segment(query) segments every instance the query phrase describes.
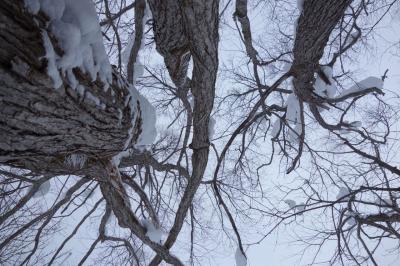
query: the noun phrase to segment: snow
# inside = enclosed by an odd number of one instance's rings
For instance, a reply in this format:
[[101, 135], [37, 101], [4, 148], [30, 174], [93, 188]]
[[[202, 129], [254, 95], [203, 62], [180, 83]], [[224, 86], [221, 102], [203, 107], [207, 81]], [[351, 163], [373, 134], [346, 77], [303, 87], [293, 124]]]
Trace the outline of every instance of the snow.
[[63, 0], [40, 0], [40, 9], [50, 17], [51, 20], [57, 20], [61, 18], [63, 14], [66, 7], [65, 1]]
[[291, 209], [296, 207], [296, 202], [294, 200], [288, 199], [284, 201]]
[[302, 132], [302, 128], [300, 114], [300, 104], [297, 96], [293, 93], [288, 96], [286, 103], [287, 109], [286, 114], [286, 118], [287, 122], [290, 127], [288, 130], [288, 136], [290, 140], [297, 141], [298, 137]]
[[285, 61], [282, 65], [282, 71], [287, 72], [289, 71], [292, 66], [292, 62], [287, 62]]
[[304, 0], [297, 0], [297, 8], [298, 8], [300, 13], [302, 13], [303, 10]]
[[85, 99], [89, 100], [90, 101], [96, 105], [96, 106], [101, 107], [101, 102], [99, 98], [94, 95], [90, 92], [89, 91], [85, 91]]
[[389, 199], [383, 199], [378, 197], [375, 201], [376, 204], [381, 205], [392, 205], [392, 203], [390, 202], [393, 202]]
[[135, 85], [136, 81], [138, 78], [143, 76], [144, 72], [144, 66], [141, 62], [140, 59], [136, 59], [138, 60], [134, 63], [134, 72], [133, 77], [134, 83]]
[[41, 197], [45, 196], [50, 190], [50, 181], [45, 181], [45, 182], [41, 184], [38, 190], [33, 196], [34, 198]]
[[121, 55], [121, 61], [126, 67], [129, 61], [130, 54], [134, 43], [135, 38], [134, 37], [132, 38], [133, 37], [129, 38], [128, 42], [124, 49], [122, 50]]
[[355, 225], [356, 225], [356, 221], [354, 217], [350, 217], [346, 222], [347, 223], [349, 227], [351, 227]]
[[149, 237], [150, 240], [159, 244], [163, 243], [162, 242], [162, 237], [163, 233], [161, 229], [157, 228], [151, 221], [147, 219], [143, 219], [142, 221], [142, 225], [146, 228], [146, 236]]
[[375, 77], [371, 76], [357, 83], [351, 87], [343, 91], [340, 96], [345, 96], [352, 93], [358, 92], [371, 88], [383, 89], [383, 83], [382, 79]]
[[296, 18], [298, 19], [295, 19], [294, 23], [293, 27], [294, 25], [293, 40], [297, 39], [296, 38], [298, 24], [298, 20], [300, 19]]
[[303, 212], [305, 210], [306, 206], [304, 203], [300, 203], [302, 204], [298, 204], [296, 207], [296, 208], [298, 212]]
[[215, 131], [215, 127], [216, 121], [214, 118], [210, 117], [210, 119], [208, 127], [208, 133], [209, 139], [212, 139], [214, 135]]
[[142, 131], [135, 146], [138, 147], [148, 146], [152, 144], [154, 141], [157, 135], [157, 131], [155, 126], [156, 124], [156, 114], [155, 109], [149, 101], [143, 96], [139, 93], [138, 94], [138, 98], [140, 102], [141, 113], [142, 117]]
[[346, 187], [341, 187], [340, 186], [339, 191], [336, 197], [337, 200], [346, 200], [350, 197], [344, 197], [349, 194], [350, 194], [350, 192], [348, 188]]
[[292, 141], [298, 141], [300, 135], [302, 131], [301, 123], [296, 123], [295, 125], [288, 129], [287, 136], [288, 134], [288, 139]]
[[27, 8], [29, 12], [33, 14], [37, 14], [39, 12], [40, 8], [40, 4], [39, 0], [25, 0], [25, 7]]
[[360, 121], [353, 121], [355, 122], [351, 122], [350, 125], [351, 127], [356, 128], [361, 127], [362, 126], [362, 122]]
[[239, 247], [237, 247], [235, 254], [236, 266], [246, 266], [247, 264], [247, 259], [245, 255], [243, 253]]
[[[154, 141], [155, 137], [157, 136], [156, 123], [156, 113], [154, 108], [150, 102], [143, 96], [137, 91], [133, 85], [128, 87], [129, 95], [126, 100], [126, 105], [129, 104], [130, 105], [132, 124], [131, 122], [131, 127], [128, 132], [128, 137], [125, 143], [122, 151], [114, 156], [112, 160], [114, 165], [118, 166], [122, 158], [126, 157], [132, 152], [132, 148], [129, 148], [130, 143], [131, 144], [135, 127], [135, 123], [139, 110], [141, 113], [141, 122], [142, 120], [141, 128], [141, 132], [135, 145], [135, 149], [143, 150], [148, 149]], [[137, 104], [139, 101], [139, 105]]]
[[279, 118], [277, 118], [274, 122], [272, 126], [272, 129], [270, 133], [273, 139], [274, 138], [278, 137], [278, 135], [281, 129], [281, 119]]
[[53, 84], [56, 89], [61, 87], [62, 83], [62, 80], [56, 64], [56, 60], [57, 56], [55, 53], [53, 46], [47, 33], [44, 29], [42, 32], [43, 44], [46, 52], [45, 57], [47, 60], [47, 73], [52, 80]]
[[322, 66], [321, 69], [326, 76], [329, 80], [331, 84], [332, 85], [327, 84], [324, 80], [321, 79], [319, 75], [317, 75], [316, 80], [314, 86], [314, 92], [318, 95], [325, 98], [328, 97], [328, 98], [332, 98], [335, 96], [337, 89], [335, 85], [334, 84], [333, 73], [333, 69], [329, 66]]
[[[101, 102], [99, 98], [83, 88], [78, 82], [72, 70], [78, 68], [87, 73], [94, 80], [98, 77], [104, 84], [105, 92], [112, 81], [112, 70], [104, 46], [101, 32], [94, 4], [91, 0], [82, 0], [78, 1], [72, 0], [25, 0], [25, 5], [29, 11], [35, 14], [40, 11], [44, 12], [50, 19], [48, 28], [57, 40], [58, 45], [62, 48], [64, 54], [61, 56], [56, 55], [51, 41], [47, 33], [44, 29], [42, 35], [44, 46], [46, 52], [45, 57], [48, 61], [47, 72], [52, 81], [55, 88], [59, 88], [63, 83], [59, 69], [66, 78], [71, 88], [75, 90], [78, 94], [102, 109], [106, 108], [105, 104]], [[155, 124], [156, 118], [154, 107], [141, 95], [140, 95], [133, 86], [129, 86], [129, 95], [125, 102], [130, 103], [130, 108], [132, 116], [132, 125], [122, 152], [114, 157], [112, 161], [118, 165], [121, 158], [129, 153], [128, 147], [131, 143], [137, 115], [141, 111], [142, 131], [136, 144], [140, 149], [152, 144], [156, 136]], [[135, 71], [134, 76], [135, 80], [142, 75], [144, 71], [144, 67], [139, 60], [135, 64]], [[149, 16], [149, 11], [145, 13]]]
[[85, 93], [85, 88], [81, 85], [77, 85], [76, 90], [77, 93], [82, 97], [84, 97]]
[[63, 49], [64, 53], [61, 57], [56, 56], [54, 49], [47, 34], [43, 33], [42, 35], [48, 63], [48, 74], [52, 80], [56, 88], [60, 87], [62, 83], [58, 70], [62, 70], [63, 75], [68, 75], [68, 80], [74, 90], [77, 83], [72, 72], [73, 68], [78, 67], [83, 71], [89, 74], [94, 81], [98, 76], [107, 89], [112, 81], [112, 73], [110, 64], [103, 43], [102, 35], [94, 5], [91, 0], [82, 0], [78, 1], [70, 0], [25, 0], [25, 4], [28, 10], [34, 14], [40, 10], [49, 16], [50, 20], [48, 24], [48, 28], [57, 39], [57, 43]]
[[66, 156], [65, 160], [65, 164], [70, 167], [80, 169], [82, 169], [86, 162], [87, 158], [87, 157], [85, 154], [75, 153], [67, 156]]
[[191, 95], [189, 95], [188, 98], [189, 103], [192, 109], [194, 108], [194, 97]]
[[292, 124], [297, 123], [300, 119], [300, 105], [298, 100], [295, 94], [293, 93], [288, 96], [286, 103], [287, 108], [286, 117], [287, 122]]

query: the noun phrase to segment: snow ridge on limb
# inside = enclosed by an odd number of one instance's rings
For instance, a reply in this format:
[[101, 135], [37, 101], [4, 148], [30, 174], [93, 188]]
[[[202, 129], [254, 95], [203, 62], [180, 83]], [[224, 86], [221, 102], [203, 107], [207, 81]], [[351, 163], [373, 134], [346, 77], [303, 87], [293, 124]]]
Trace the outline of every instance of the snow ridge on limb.
[[[64, 53], [63, 55], [57, 55], [46, 30], [42, 30], [42, 35], [47, 61], [47, 73], [52, 80], [55, 87], [58, 88], [62, 86], [63, 82], [62, 75], [70, 87], [76, 91], [79, 95], [88, 100], [99, 108], [105, 110], [106, 106], [94, 93], [86, 89], [79, 82], [75, 76], [73, 69], [78, 68], [90, 76], [93, 82], [98, 78], [103, 82], [103, 88], [106, 92], [113, 82], [112, 75], [114, 74], [110, 64], [105, 50], [98, 20], [94, 5], [91, 0], [72, 1], [74, 0], [56, 0], [52, 1], [46, 0], [25, 0], [25, 5], [32, 14], [37, 14], [40, 10], [47, 15], [49, 20], [47, 29], [57, 38], [57, 43]], [[126, 96], [126, 103], [129, 103], [131, 122], [131, 126], [128, 132], [128, 136], [121, 152], [114, 156], [113, 161], [118, 165], [121, 158], [128, 155], [130, 150], [129, 147], [133, 147], [132, 142], [136, 143], [138, 147], [146, 147], [152, 144], [156, 135], [155, 126], [155, 111], [151, 104], [132, 86], [128, 86], [122, 80], [118, 85], [125, 88], [129, 92]], [[134, 139], [135, 133], [139, 125], [140, 129], [139, 136]], [[110, 95], [114, 96], [114, 91], [112, 90]], [[138, 120], [142, 124], [137, 124]], [[118, 77], [118, 80], [123, 78]]]
[[247, 259], [245, 255], [240, 248], [241, 247], [237, 247], [235, 254], [235, 256], [236, 266], [246, 266], [247, 264]]
[[[69, 85], [75, 89], [77, 84], [77, 80], [71, 70], [77, 67], [91, 76], [92, 80], [96, 80], [97, 75], [104, 84], [106, 90], [112, 82], [112, 73], [111, 66], [104, 48], [101, 32], [96, 12], [92, 1], [88, 0], [82, 0], [78, 1], [70, 0], [25, 0], [25, 5], [32, 14], [36, 14], [40, 11], [44, 12], [49, 18], [49, 24], [48, 28], [53, 35], [57, 38], [58, 44], [63, 50], [64, 54], [55, 58], [50, 54], [49, 50], [53, 49], [50, 45], [46, 45], [46, 57], [56, 64], [56, 65], [68, 79]], [[49, 71], [48, 73], [55, 83], [55, 87], [59, 87], [59, 80], [55, 71]]]
[[365, 91], [368, 89], [374, 88], [378, 90], [382, 90], [384, 82], [381, 78], [371, 76], [358, 82], [356, 84], [345, 90], [340, 94], [340, 98], [351, 94]]
[[317, 100], [313, 93], [314, 89], [313, 85], [315, 80], [314, 73], [318, 71], [319, 61], [322, 57], [326, 45], [332, 31], [340, 19], [351, 2], [350, 0], [327, 1], [319, 0], [304, 1], [303, 10], [299, 18], [296, 30], [296, 36], [293, 50], [294, 60], [291, 68], [291, 72], [294, 77], [294, 91], [300, 100], [308, 102], [316, 102]]

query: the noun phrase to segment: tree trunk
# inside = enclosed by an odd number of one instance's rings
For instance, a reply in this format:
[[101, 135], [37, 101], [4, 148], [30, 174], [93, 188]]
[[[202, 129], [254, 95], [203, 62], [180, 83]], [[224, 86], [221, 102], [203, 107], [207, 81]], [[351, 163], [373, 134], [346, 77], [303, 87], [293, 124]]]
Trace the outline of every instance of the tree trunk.
[[189, 63], [191, 57], [189, 49], [189, 40], [185, 30], [185, 24], [181, 9], [181, 4], [176, 0], [150, 0], [148, 1], [153, 17], [153, 28], [157, 51], [164, 57], [164, 61], [172, 80], [177, 87], [183, 86], [185, 82]]
[[298, 98], [311, 103], [317, 101], [313, 95], [314, 75], [318, 69], [319, 65], [319, 60], [322, 58], [325, 47], [333, 30], [343, 16], [346, 9], [352, 1], [348, 0], [327, 1], [323, 0], [306, 0], [303, 5], [303, 9], [298, 21], [296, 32], [296, 36], [293, 51], [294, 59], [292, 67], [293, 75], [295, 77], [294, 82], [295, 91]]
[[[219, 38], [218, 34], [219, 18], [218, 8], [219, 4], [219, 0], [190, 0], [188, 1], [179, 1], [179, 15], [174, 15], [183, 21], [184, 28], [177, 33], [176, 30], [168, 31], [172, 36], [164, 36], [165, 40], [171, 39], [175, 33], [188, 40], [190, 54], [193, 58], [193, 70], [192, 79], [190, 85], [194, 97], [193, 120], [193, 137], [190, 146], [193, 151], [192, 158], [192, 174], [179, 205], [175, 218], [174, 223], [164, 244], [165, 248], [170, 249], [174, 244], [183, 225], [184, 220], [191, 205], [196, 192], [203, 177], [208, 161], [209, 148], [210, 144], [209, 137], [209, 125], [210, 115], [213, 108], [215, 93], [215, 85], [218, 67], [218, 46]], [[161, 261], [161, 257], [158, 255], [151, 261], [150, 265], [158, 265]], [[168, 47], [167, 42], [162, 42], [158, 44], [160, 50]], [[165, 62], [167, 63], [167, 56], [164, 55]]]
[[[98, 171], [90, 168], [95, 166], [100, 159], [109, 159], [123, 149], [127, 140], [132, 121], [130, 107], [124, 102], [129, 94], [128, 87], [115, 70], [113, 74], [113, 82], [108, 90], [104, 89], [104, 84], [98, 80], [93, 82], [89, 76], [78, 69], [74, 69], [74, 73], [85, 93], [79, 93], [68, 86], [66, 77], [62, 76], [64, 85], [56, 90], [46, 70], [47, 65], [42, 37], [47, 19], [45, 14], [40, 13], [36, 16], [31, 15], [24, 7], [22, 1], [0, 1], [0, 163], [44, 173], [61, 174], [73, 173], [78, 174], [88, 174]], [[65, 165], [66, 158], [73, 154], [87, 158], [84, 169], [78, 169], [70, 165]], [[141, 131], [141, 114], [136, 116], [135, 126], [131, 143], [135, 143]], [[61, 49], [57, 49], [56, 40], [49, 35], [57, 52], [62, 55]]]

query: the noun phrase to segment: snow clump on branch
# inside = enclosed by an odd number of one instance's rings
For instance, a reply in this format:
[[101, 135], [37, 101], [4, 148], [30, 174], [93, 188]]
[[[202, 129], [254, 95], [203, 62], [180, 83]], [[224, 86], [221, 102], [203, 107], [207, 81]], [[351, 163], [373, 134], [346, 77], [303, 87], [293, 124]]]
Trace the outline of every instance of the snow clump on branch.
[[46, 52], [45, 56], [48, 61], [48, 74], [53, 81], [56, 88], [62, 85], [59, 73], [55, 68], [61, 70], [64, 75], [67, 76], [70, 86], [75, 90], [78, 83], [72, 71], [72, 69], [77, 67], [88, 74], [94, 81], [98, 76], [105, 86], [106, 91], [112, 81], [112, 70], [104, 46], [101, 32], [95, 8], [91, 0], [82, 0], [78, 1], [70, 0], [25, 0], [25, 5], [32, 14], [36, 14], [40, 11], [44, 12], [50, 19], [48, 28], [57, 39], [58, 43], [65, 53], [61, 56], [54, 54], [54, 49], [47, 35], [43, 33], [43, 39]]

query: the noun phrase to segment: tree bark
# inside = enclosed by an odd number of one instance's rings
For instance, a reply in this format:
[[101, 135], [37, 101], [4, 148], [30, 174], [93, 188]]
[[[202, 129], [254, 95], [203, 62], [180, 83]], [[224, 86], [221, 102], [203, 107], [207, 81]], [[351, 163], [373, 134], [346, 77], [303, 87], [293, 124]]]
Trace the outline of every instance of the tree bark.
[[[74, 69], [75, 75], [85, 92], [82, 96], [69, 87], [65, 76], [62, 88], [55, 89], [51, 80], [46, 71], [47, 64], [42, 39], [42, 33], [46, 28], [47, 17], [43, 13], [33, 16], [24, 8], [23, 1], [4, 0], [0, 2], [0, 163], [44, 173], [63, 174], [72, 173], [82, 175], [98, 172], [98, 160], [110, 158], [122, 150], [128, 138], [128, 133], [131, 126], [131, 111], [128, 104], [123, 103], [129, 94], [128, 87], [116, 71], [113, 75], [113, 82], [108, 90], [104, 90], [104, 84], [98, 80], [93, 82], [90, 77], [78, 69]], [[87, 157], [84, 169], [78, 169], [65, 165], [65, 158], [72, 154], [81, 154]], [[135, 143], [141, 131], [141, 113], [136, 118], [132, 143]], [[57, 53], [62, 54], [62, 50], [57, 48], [56, 40], [51, 38]], [[101, 104], [93, 102], [91, 95], [99, 99]]]
[[[219, 38], [218, 34], [219, 16], [218, 10], [219, 4], [218, 0], [187, 0], [179, 2], [181, 15], [174, 15], [178, 17], [182, 16], [184, 31], [180, 32], [181, 34], [185, 33], [189, 41], [189, 45], [190, 53], [193, 58], [193, 71], [191, 85], [190, 83], [194, 99], [193, 118], [193, 137], [190, 146], [193, 150], [192, 159], [192, 173], [178, 208], [173, 225], [164, 246], [165, 248], [170, 249], [177, 239], [179, 233], [182, 228], [184, 221], [204, 174], [205, 169], [207, 165], [210, 144], [208, 128], [215, 95], [215, 85], [218, 67], [218, 46]], [[161, 257], [157, 256], [151, 261], [150, 265], [158, 265], [161, 261]]]
[[148, 1], [153, 17], [153, 30], [157, 51], [164, 57], [164, 61], [172, 80], [177, 87], [183, 86], [186, 80], [188, 67], [191, 56], [190, 55], [189, 39], [185, 29], [185, 23], [183, 15], [181, 11], [181, 5], [179, 1], [175, 0], [150, 0]]
[[322, 58], [325, 47], [334, 28], [343, 16], [346, 9], [352, 1], [350, 0], [327, 1], [321, 0], [305, 0], [303, 6], [303, 10], [298, 20], [296, 35], [293, 51], [294, 59], [292, 67], [292, 71], [294, 78], [294, 82], [295, 92], [299, 99], [303, 100], [310, 103], [317, 101], [313, 93], [313, 87], [315, 80], [314, 75], [319, 67], [319, 60]]

